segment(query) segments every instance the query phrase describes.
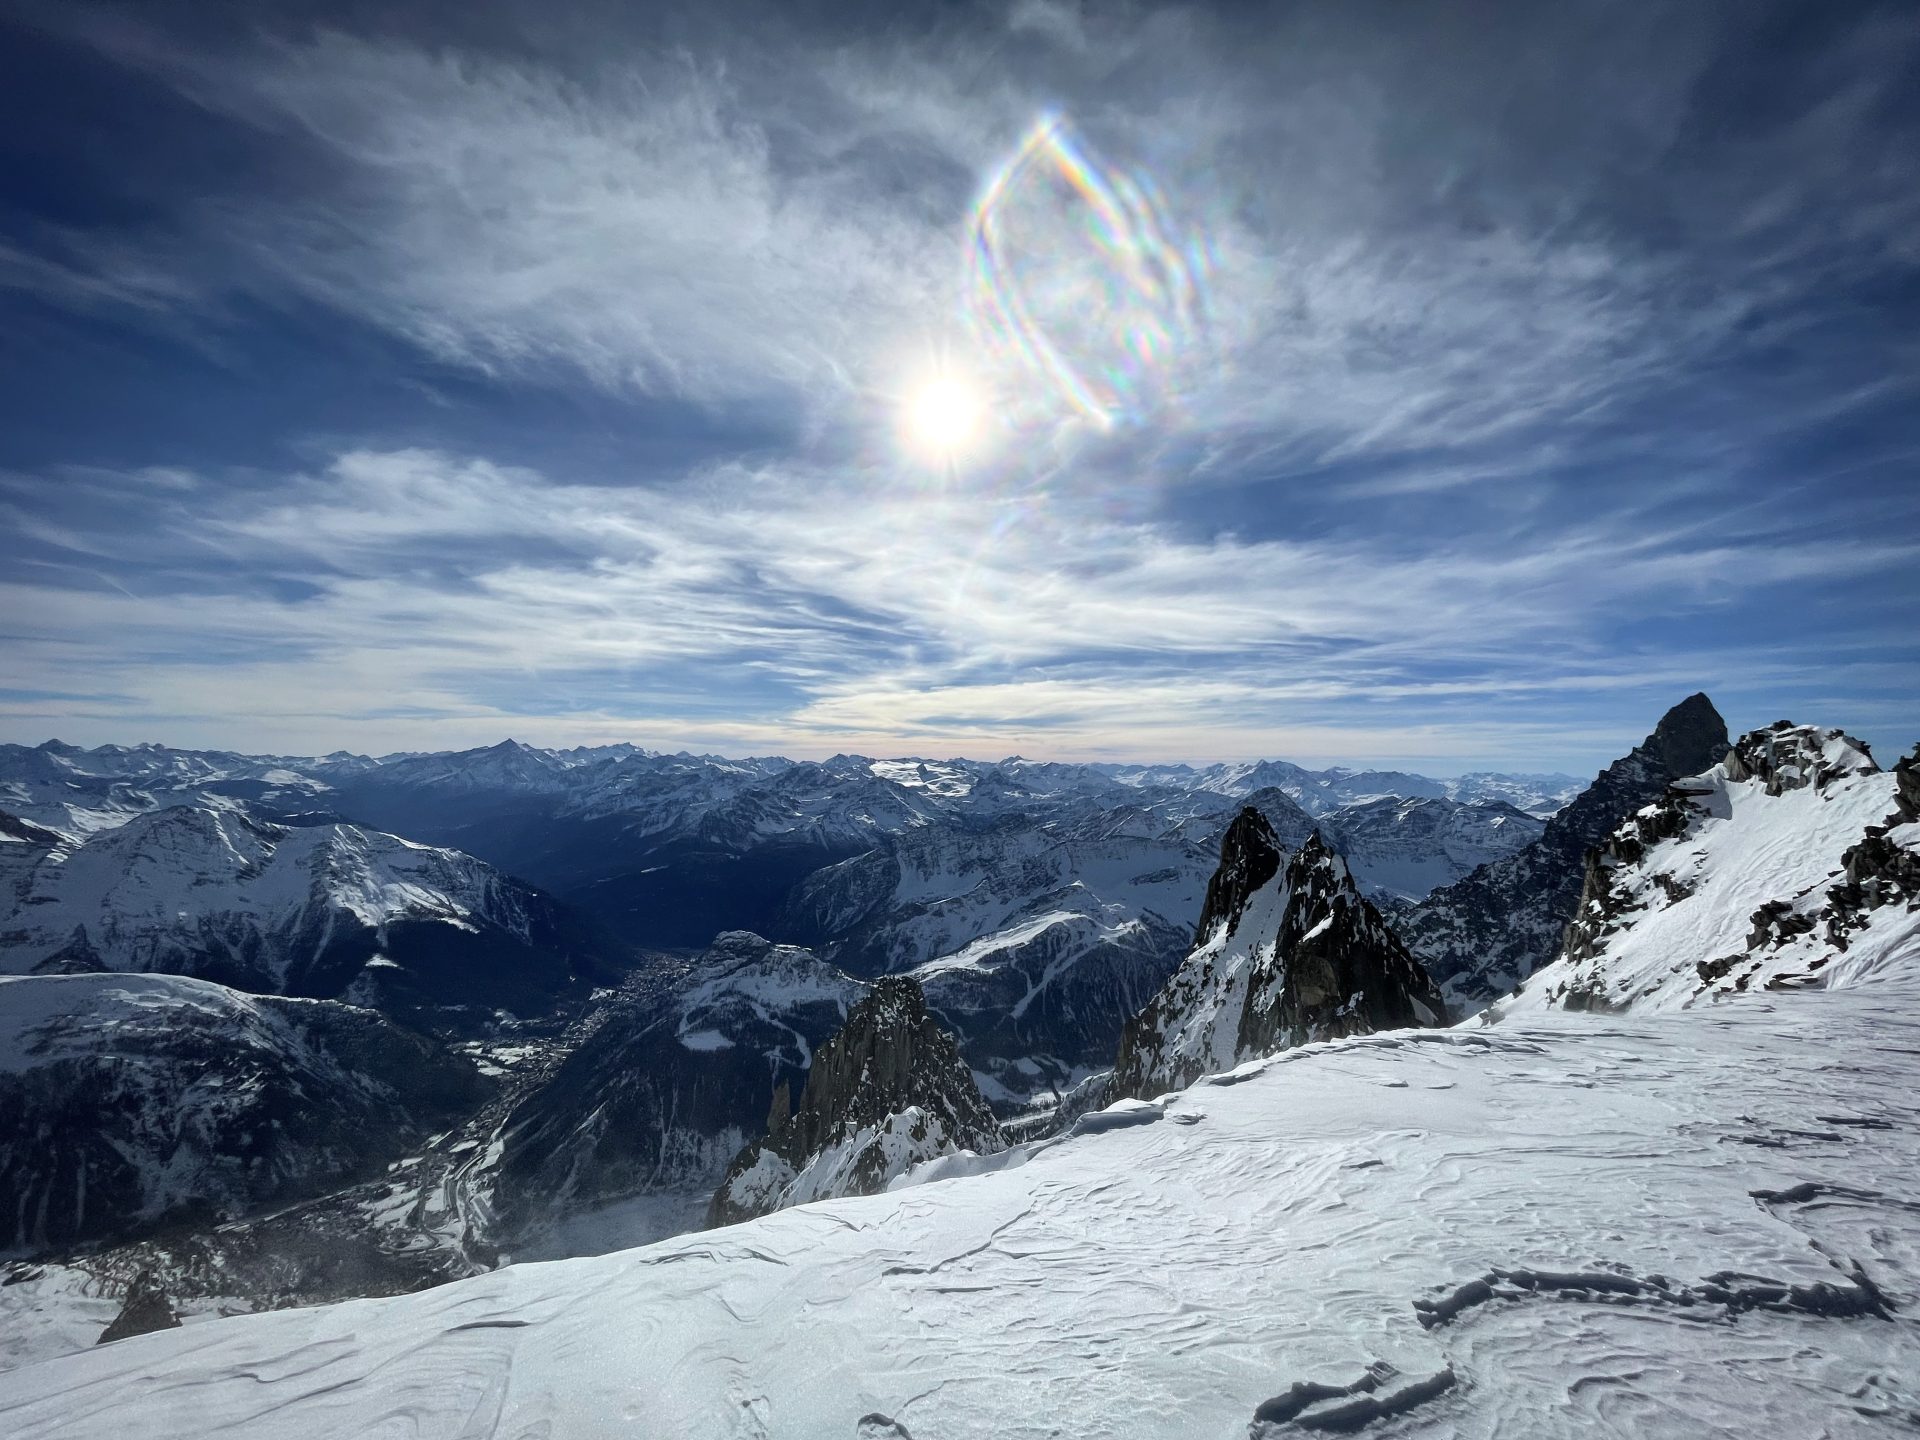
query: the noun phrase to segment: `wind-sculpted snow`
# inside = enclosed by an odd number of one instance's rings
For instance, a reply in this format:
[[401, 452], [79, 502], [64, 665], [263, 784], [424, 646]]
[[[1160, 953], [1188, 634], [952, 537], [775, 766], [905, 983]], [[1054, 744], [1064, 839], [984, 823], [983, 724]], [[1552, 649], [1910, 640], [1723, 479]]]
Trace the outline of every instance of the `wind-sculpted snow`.
[[22, 1440], [251, 1436], [683, 1436], [1190, 1437], [1360, 1432], [1409, 1437], [1869, 1436], [1908, 1431], [1920, 1406], [1920, 988], [1904, 973], [1841, 990], [1737, 997], [1713, 1008], [1644, 1015], [1542, 1014], [1464, 1030], [1397, 1032], [1304, 1046], [1130, 1112], [1144, 1117], [990, 1159], [981, 1173], [939, 1180], [934, 1166], [878, 1196], [830, 1201], [604, 1258], [513, 1268], [413, 1296], [188, 1325], [13, 1371], [0, 1386], [0, 1431]]
[[1682, 782], [1623, 824], [1590, 861], [1580, 906], [1562, 956], [1499, 1008], [1510, 1012], [1555, 1005], [1588, 1009], [1667, 1008], [1699, 1004], [1747, 990], [1855, 984], [1882, 971], [1920, 965], [1920, 826], [1901, 807], [1898, 775], [1881, 772], [1864, 747], [1841, 732], [1783, 723], [1746, 735], [1722, 763]]

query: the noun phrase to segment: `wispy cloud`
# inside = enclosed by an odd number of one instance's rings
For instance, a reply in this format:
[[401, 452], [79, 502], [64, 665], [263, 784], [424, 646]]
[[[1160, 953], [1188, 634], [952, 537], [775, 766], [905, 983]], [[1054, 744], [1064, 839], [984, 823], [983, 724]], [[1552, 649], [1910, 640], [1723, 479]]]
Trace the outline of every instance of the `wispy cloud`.
[[1915, 125], [1884, 123], [1920, 31], [1885, 15], [1818, 55], [1791, 113], [1715, 138], [1699, 113], [1735, 36], [1680, 9], [1654, 7], [1630, 24], [1595, 27], [1576, 7], [1491, 28], [1409, 17], [1243, 21], [1167, 9], [1092, 16], [1020, 4], [999, 25], [863, 34], [740, 24], [700, 51], [610, 29], [611, 59], [323, 31], [188, 47], [126, 25], [92, 27], [103, 49], [234, 120], [280, 136], [304, 184], [196, 200], [175, 218], [188, 234], [135, 266], [121, 243], [85, 278], [69, 265], [45, 283], [71, 293], [118, 286], [140, 305], [230, 287], [307, 296], [401, 335], [440, 359], [494, 373], [581, 374], [598, 384], [719, 404], [766, 396], [846, 414], [925, 340], [959, 331], [966, 213], [983, 176], [1043, 107], [1074, 110], [1120, 164], [1144, 167], [1213, 256], [1214, 348], [1176, 413], [1210, 434], [1265, 433], [1324, 463], [1356, 455], [1470, 450], [1547, 425], [1584, 427], [1711, 365], [1726, 348], [1796, 322], [1796, 298], [1911, 248], [1920, 217]]
[[[1890, 726], [1913, 699], [1917, 653], [1897, 614], [1915, 602], [1920, 519], [1908, 485], [1920, 352], [1890, 294], [1920, 260], [1920, 118], [1902, 92], [1920, 27], [1894, 7], [1787, 35], [1785, 7], [1735, 21], [1689, 5], [1511, 7], [1492, 25], [1467, 12], [1358, 4], [1267, 13], [1023, 3], [878, 27], [765, 13], [614, 13], [579, 29], [512, 8], [460, 32], [279, 26], [180, 31], [130, 12], [59, 13], [47, 22], [272, 157], [271, 171], [144, 196], [134, 221], [28, 226], [0, 241], [0, 285], [50, 307], [228, 337], [295, 310], [373, 332], [482, 385], [504, 410], [533, 391], [635, 406], [631, 429], [686, 427], [694, 462], [628, 459], [625, 433], [586, 460], [481, 434], [472, 403], [431, 408], [404, 445], [328, 410], [282, 446], [308, 463], [29, 468], [0, 479], [9, 729], [150, 724], [242, 744], [257, 725], [296, 745], [457, 743], [510, 729], [777, 749], [898, 748], [1575, 763], [1617, 751], [1673, 693], [1711, 684], [1736, 706], [1837, 701]], [[1145, 422], [1098, 434], [1047, 404], [1038, 378], [970, 351], [965, 226], [983, 180], [1043, 110], [1064, 110], [1117, 170], [1148, 174], [1208, 285], [1208, 324]], [[1022, 421], [972, 466], [940, 474], [895, 453], [891, 402], [928, 353], [974, 362]]]
[[[811, 751], [885, 742], [948, 752], [983, 745], [1082, 753], [1196, 753], [1260, 749], [1257, 736], [1298, 733], [1351, 756], [1370, 743], [1511, 747], [1513, 725], [1484, 718], [1488, 702], [1561, 709], [1625, 687], [1640, 696], [1691, 687], [1705, 667], [1744, 685], [1791, 676], [1794, 637], [1754, 645], [1739, 659], [1623, 652], [1623, 632], [1848, 576], [1912, 573], [1920, 543], [1804, 536], [1796, 525], [1589, 529], [1548, 548], [1408, 548], [1400, 537], [1317, 545], [1288, 540], [1182, 539], [1160, 526], [1112, 521], [1096, 505], [1048, 494], [1002, 497], [902, 491], [880, 476], [724, 466], [678, 487], [617, 489], [551, 483], [535, 473], [428, 452], [349, 452], [324, 470], [181, 508], [178, 489], [133, 477], [120, 493], [143, 517], [119, 537], [95, 534], [61, 581], [8, 585], [20, 684], [47, 687], [82, 668], [160, 714], [257, 716], [280, 697], [316, 744], [329, 723], [365, 723], [398, 707], [443, 722], [586, 711], [602, 733], [623, 713], [644, 733], [697, 716], [694, 729]], [[251, 576], [264, 593], [241, 606], [217, 578], [182, 588], [180, 576]], [[126, 585], [89, 580], [127, 566]]]

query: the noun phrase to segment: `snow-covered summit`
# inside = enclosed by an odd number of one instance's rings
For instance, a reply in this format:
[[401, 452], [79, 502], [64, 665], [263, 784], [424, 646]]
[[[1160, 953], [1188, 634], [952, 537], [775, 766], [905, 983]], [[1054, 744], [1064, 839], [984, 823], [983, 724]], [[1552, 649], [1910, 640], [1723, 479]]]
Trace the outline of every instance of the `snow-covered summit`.
[[1915, 760], [1884, 774], [1863, 744], [1839, 731], [1784, 722], [1744, 735], [1722, 762], [1675, 785], [1622, 824], [1589, 860], [1580, 905], [1559, 958], [1498, 1009], [1507, 1014], [1547, 1006], [1607, 1010], [1684, 1007], [1750, 990], [1849, 985], [1878, 972], [1920, 964], [1920, 804], [1907, 795]]
[[234, 810], [174, 806], [139, 814], [80, 843], [41, 844], [8, 868], [13, 893], [0, 890], [0, 970], [13, 973], [93, 971], [164, 972], [202, 976], [254, 992], [373, 999], [396, 993], [469, 1005], [514, 1004], [570, 984], [570, 959], [587, 960], [586, 946], [546, 898], [468, 855], [345, 824], [292, 827], [266, 823]]

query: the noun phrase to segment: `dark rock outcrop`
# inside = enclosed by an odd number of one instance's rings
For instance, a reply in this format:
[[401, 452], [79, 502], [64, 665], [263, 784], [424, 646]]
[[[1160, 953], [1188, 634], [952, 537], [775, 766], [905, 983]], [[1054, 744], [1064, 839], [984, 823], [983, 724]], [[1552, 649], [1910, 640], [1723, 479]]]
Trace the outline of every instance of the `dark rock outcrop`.
[[1515, 855], [1481, 866], [1461, 881], [1438, 890], [1398, 918], [1395, 928], [1411, 950], [1455, 1002], [1474, 1006], [1503, 994], [1557, 956], [1580, 904], [1589, 851], [1605, 842], [1628, 817], [1662, 797], [1673, 782], [1709, 769], [1730, 751], [1725, 723], [1705, 694], [1696, 693], [1672, 708], [1639, 746], [1603, 771], [1576, 799], [1549, 821], [1541, 837]]
[[1764, 783], [1767, 795], [1774, 796], [1811, 784], [1817, 790], [1844, 776], [1879, 772], [1865, 743], [1840, 733], [1782, 720], [1742, 736], [1725, 757], [1727, 777], [1734, 781], [1758, 780]]
[[903, 976], [877, 980], [870, 995], [851, 1009], [841, 1030], [817, 1051], [802, 1094], [789, 1115], [762, 1140], [746, 1147], [734, 1160], [709, 1209], [710, 1224], [727, 1224], [814, 1199], [875, 1192], [914, 1162], [961, 1149], [987, 1153], [1003, 1147], [1004, 1139], [952, 1037], [932, 1019], [918, 985]]
[[1898, 816], [1906, 822], [1920, 821], [1920, 744], [1916, 744], [1914, 751], [1896, 762], [1893, 770], [1896, 780], [1896, 802]]
[[1223, 835], [1218, 869], [1209, 882], [1193, 941], [1195, 948], [1203, 944], [1224, 924], [1228, 939], [1251, 895], [1269, 883], [1280, 868], [1285, 852], [1271, 823], [1260, 810], [1250, 805], [1241, 810]]
[[724, 933], [692, 964], [665, 961], [636, 976], [604, 1005], [598, 1026], [556, 1069], [549, 1080], [516, 1103], [502, 1127], [503, 1151], [495, 1177], [494, 1207], [504, 1235], [533, 1232], [557, 1213], [642, 1193], [709, 1191], [744, 1144], [781, 1112], [793, 1088], [804, 1082], [816, 1048], [839, 1030], [866, 987], [801, 947], [775, 945], [749, 931]]
[[1279, 868], [1270, 828], [1251, 810], [1237, 819], [1223, 850], [1217, 897], [1221, 908], [1210, 913], [1199, 944], [1183, 966], [1123, 1034], [1107, 1099], [1144, 1098], [1188, 1085], [1201, 1075], [1311, 1041], [1397, 1028], [1445, 1024], [1448, 1012], [1437, 988], [1372, 904], [1358, 893], [1346, 864], [1316, 833]]
[[157, 1277], [149, 1270], [142, 1270], [128, 1287], [124, 1303], [118, 1315], [103, 1331], [96, 1344], [104, 1344], [142, 1334], [179, 1327], [181, 1323]]

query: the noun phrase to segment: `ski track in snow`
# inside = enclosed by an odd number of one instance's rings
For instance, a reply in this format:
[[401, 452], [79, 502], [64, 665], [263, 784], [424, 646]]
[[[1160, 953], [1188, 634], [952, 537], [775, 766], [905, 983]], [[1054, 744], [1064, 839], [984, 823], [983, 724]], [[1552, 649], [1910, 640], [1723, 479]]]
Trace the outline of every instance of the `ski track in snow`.
[[1920, 1413], [1920, 981], [1885, 979], [1844, 990], [1757, 997], [1671, 1014], [1515, 1016], [1496, 1026], [1383, 1035], [1302, 1047], [1126, 1112], [1129, 1121], [980, 1161], [978, 1173], [812, 1206], [619, 1254], [512, 1268], [412, 1296], [205, 1322], [0, 1374], [0, 1432], [18, 1440], [229, 1435], [287, 1437], [921, 1436], [1283, 1436], [1333, 1431], [1414, 1436], [1757, 1435], [1842, 1437], [1912, 1430]]

